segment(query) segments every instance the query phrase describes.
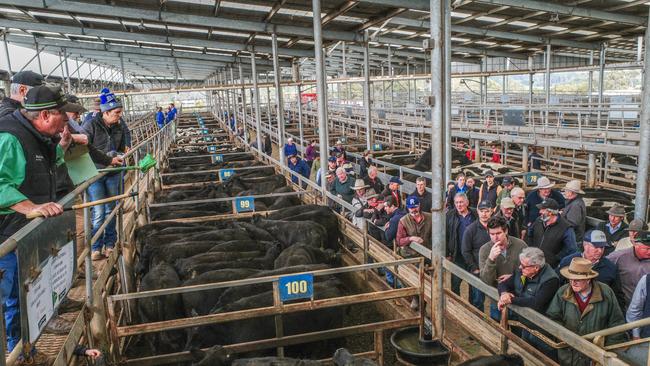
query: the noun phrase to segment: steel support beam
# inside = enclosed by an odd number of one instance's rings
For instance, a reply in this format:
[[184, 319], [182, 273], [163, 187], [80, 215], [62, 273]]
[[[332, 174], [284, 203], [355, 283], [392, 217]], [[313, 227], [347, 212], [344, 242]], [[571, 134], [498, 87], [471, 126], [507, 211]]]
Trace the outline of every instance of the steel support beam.
[[432, 206], [432, 241], [431, 262], [433, 270], [431, 278], [431, 316], [433, 327], [432, 333], [434, 337], [442, 339], [444, 311], [443, 280], [442, 260], [445, 253], [445, 220], [443, 198], [444, 187], [443, 146], [444, 142], [443, 129], [445, 117], [445, 85], [450, 81], [446, 71], [444, 46], [445, 46], [444, 32], [445, 22], [444, 12], [445, 4], [448, 0], [430, 0], [431, 62], [431, 94], [432, 99], [431, 114], [431, 132]]
[[[320, 174], [321, 187], [323, 198], [325, 200], [327, 191], [325, 173], [326, 175], [328, 152], [328, 128], [327, 97], [327, 91], [326, 78], [324, 66], [323, 44], [322, 27], [321, 18], [317, 16], [313, 18], [313, 28], [314, 50], [315, 55], [317, 86], [316, 90], [317, 96], [317, 107], [319, 131], [319, 138], [320, 160], [321, 165]], [[321, 14], [321, 4], [320, 0], [312, 0], [312, 14]]]
[[545, 126], [548, 126], [549, 122], [549, 113], [551, 86], [551, 73], [552, 51], [552, 47], [549, 43], [546, 47], [546, 54], [545, 52], [546, 59], [545, 88], [545, 100], [546, 104], [545, 119]]
[[67, 92], [70, 93], [72, 92], [71, 83], [71, 77], [69, 71], [68, 59], [68, 55], [66, 49], [67, 48], [63, 48], [63, 53], [65, 70], [66, 78]]
[[642, 96], [640, 123], [640, 135], [639, 154], [637, 162], [637, 168], [635, 198], [635, 208], [634, 217], [645, 222], [647, 221], [648, 199], [648, 180], [650, 160], [650, 77], [648, 67], [648, 60], [650, 60], [650, 30], [650, 10], [649, 12], [649, 23], [646, 29], [645, 40], [646, 45], [644, 58], [645, 62], [643, 77]]
[[274, 82], [276, 94], [277, 112], [276, 121], [277, 119], [278, 139], [279, 158], [281, 166], [286, 166], [287, 162], [284, 153], [285, 125], [284, 127], [284, 111], [281, 81], [281, 69], [279, 64], [279, 60], [277, 40], [277, 36], [274, 32], [272, 36], [273, 62], [274, 66]]
[[373, 138], [372, 127], [372, 118], [371, 114], [372, 108], [370, 94], [370, 69], [369, 58], [370, 58], [368, 46], [368, 30], [364, 30], [364, 69], [363, 92], [363, 105], [365, 114], [366, 132], [366, 146], [367, 150], [371, 150]]
[[451, 95], [451, 14], [450, 0], [443, 0], [444, 33], [442, 34], [445, 41], [444, 48], [444, 62], [443, 64], [445, 68], [444, 81], [444, 114], [445, 118], [443, 122], [444, 124], [444, 182], [452, 181], [451, 171], [452, 167], [452, 147], [451, 104], [452, 104]]
[[10, 53], [8, 49], [7, 37], [7, 33], [3, 33], [3, 39], [5, 58], [6, 61], [8, 66], [8, 72], [10, 77], [13, 76], [11, 62]]

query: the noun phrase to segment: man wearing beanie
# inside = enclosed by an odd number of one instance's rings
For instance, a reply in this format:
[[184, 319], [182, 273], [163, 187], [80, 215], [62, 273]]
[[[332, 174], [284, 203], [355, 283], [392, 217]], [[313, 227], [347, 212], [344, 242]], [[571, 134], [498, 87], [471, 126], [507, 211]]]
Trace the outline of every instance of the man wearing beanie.
[[[59, 88], [54, 89], [46, 86], [37, 86], [30, 89], [25, 96], [23, 108], [0, 118], [0, 242], [4, 242], [29, 222], [25, 215], [29, 213], [38, 213], [45, 217], [57, 216], [63, 213], [63, 207], [55, 202], [56, 176], [56, 165], [62, 162], [63, 152], [71, 143], [71, 135], [66, 125], [67, 119], [66, 113], [70, 108]], [[20, 339], [21, 328], [20, 323], [19, 289], [16, 254], [12, 252], [0, 258], [0, 269], [3, 274], [0, 280], [0, 292], [4, 306], [7, 341], [7, 349], [10, 353]]]
[[[105, 89], [100, 96], [100, 112], [93, 118], [85, 122], [82, 127], [86, 132], [90, 144], [93, 144], [96, 148], [110, 156], [115, 157], [126, 152], [126, 138], [123, 126], [120, 122], [123, 109], [121, 101]], [[120, 194], [121, 178], [121, 173], [109, 173], [92, 184], [88, 189], [89, 199], [93, 201], [114, 196]], [[111, 220], [103, 234], [92, 246], [92, 260], [99, 260], [103, 258], [102, 249], [106, 249], [106, 256], [110, 255], [116, 242], [117, 236], [115, 228], [115, 220]], [[104, 205], [99, 205], [92, 208], [92, 235], [94, 236], [110, 213], [116, 203], [112, 202]], [[95, 161], [96, 168], [101, 169], [107, 165]]]

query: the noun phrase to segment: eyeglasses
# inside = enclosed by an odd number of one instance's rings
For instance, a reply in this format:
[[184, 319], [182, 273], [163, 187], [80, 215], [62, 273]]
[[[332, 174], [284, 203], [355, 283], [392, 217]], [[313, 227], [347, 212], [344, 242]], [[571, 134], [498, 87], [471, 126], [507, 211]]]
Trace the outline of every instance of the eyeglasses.
[[519, 268], [523, 270], [526, 269], [530, 268], [537, 267], [537, 265], [525, 265], [521, 264], [520, 263]]

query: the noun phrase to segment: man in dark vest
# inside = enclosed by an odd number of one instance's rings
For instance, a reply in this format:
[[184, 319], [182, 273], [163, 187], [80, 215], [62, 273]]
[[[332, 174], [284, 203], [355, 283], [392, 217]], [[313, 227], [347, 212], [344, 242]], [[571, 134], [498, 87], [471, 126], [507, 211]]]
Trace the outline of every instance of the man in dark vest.
[[[54, 202], [56, 185], [56, 163], [62, 161], [63, 151], [71, 143], [71, 135], [66, 125], [68, 119], [66, 113], [69, 107], [60, 90], [41, 85], [30, 89], [24, 101], [24, 109], [18, 110], [0, 119], [0, 243], [5, 241], [29, 222], [25, 215], [29, 213], [38, 213], [45, 217], [57, 216], [63, 213], [62, 206]], [[20, 322], [18, 290], [17, 261], [16, 255], [12, 252], [0, 258], [0, 268], [2, 275], [0, 282], [0, 291], [4, 305], [7, 336], [7, 348], [10, 352], [20, 340]]]
[[[527, 307], [543, 314], [552, 300], [560, 285], [558, 276], [555, 272], [545, 261], [544, 253], [538, 248], [528, 247], [523, 249], [519, 257], [520, 264], [509, 278], [498, 284], [498, 289], [500, 296], [498, 303], [499, 312], [506, 306], [512, 304], [523, 307]], [[555, 350], [526, 330], [523, 330], [522, 336], [526, 341], [553, 358], [556, 354]], [[528, 323], [525, 319], [520, 319], [530, 327], [537, 328], [532, 324]], [[512, 316], [513, 320], [517, 316]]]
[[548, 198], [537, 206], [541, 215], [533, 222], [528, 233], [528, 245], [540, 248], [544, 252], [546, 261], [551, 267], [555, 268], [564, 257], [577, 251], [577, 246], [575, 238], [575, 233], [570, 224], [563, 218], [559, 215], [560, 206], [553, 198]]

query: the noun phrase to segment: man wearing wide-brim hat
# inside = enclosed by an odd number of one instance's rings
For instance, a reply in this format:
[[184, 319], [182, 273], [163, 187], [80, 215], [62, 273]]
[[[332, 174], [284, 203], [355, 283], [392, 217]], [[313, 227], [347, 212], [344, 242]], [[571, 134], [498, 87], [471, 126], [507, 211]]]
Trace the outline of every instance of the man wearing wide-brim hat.
[[[615, 294], [609, 286], [595, 280], [598, 275], [592, 268], [592, 263], [584, 258], [578, 257], [572, 259], [570, 265], [559, 270], [561, 274], [570, 282], [561, 287], [555, 295], [547, 311], [547, 316], [579, 335], [584, 335], [626, 323], [616, 298]], [[571, 348], [558, 349], [560, 365], [587, 366], [592, 364], [591, 360], [578, 351]], [[620, 343], [628, 340], [625, 332], [606, 337], [606, 345]]]
[[618, 241], [614, 251], [617, 251], [633, 247], [637, 243], [636, 239], [639, 233], [639, 232], [643, 231], [647, 229], [647, 225], [643, 221], [639, 219], [633, 219], [629, 224], [627, 229], [628, 233], [628, 237], [626, 237]]
[[586, 215], [586, 206], [582, 197], [585, 193], [581, 188], [581, 182], [578, 180], [568, 181], [562, 191], [566, 201], [565, 206], [561, 214], [561, 215], [571, 226], [575, 233], [576, 241], [580, 247], [585, 233]]
[[351, 201], [351, 205], [355, 208], [351, 213], [352, 224], [358, 228], [363, 229], [363, 223], [364, 221], [362, 211], [365, 206], [367, 201], [366, 190], [368, 187], [362, 179], [356, 179], [353, 186], [350, 188], [354, 191], [354, 195]]
[[[643, 275], [650, 273], [650, 243], [648, 244], [639, 240], [641, 235], [648, 232], [639, 232], [635, 237], [632, 247], [625, 249], [615, 251], [607, 256], [617, 267], [622, 290], [625, 297], [625, 304], [629, 304], [632, 298], [636, 285]], [[640, 227], [635, 225], [636, 228]]]
[[529, 226], [536, 220], [540, 213], [537, 205], [549, 198], [554, 199], [559, 205], [561, 210], [565, 205], [565, 200], [561, 193], [558, 190], [554, 189], [555, 183], [550, 181], [550, 179], [544, 176], [540, 176], [537, 181], [537, 184], [533, 191], [529, 193], [526, 199], [527, 215], [526, 222], [526, 226]]
[[595, 228], [604, 232], [606, 236], [609, 245], [606, 249], [605, 256], [614, 251], [618, 241], [628, 236], [628, 230], [627, 232], [628, 225], [624, 222], [626, 214], [624, 206], [615, 203], [606, 213], [608, 214], [608, 218], [607, 222], [601, 222]]

